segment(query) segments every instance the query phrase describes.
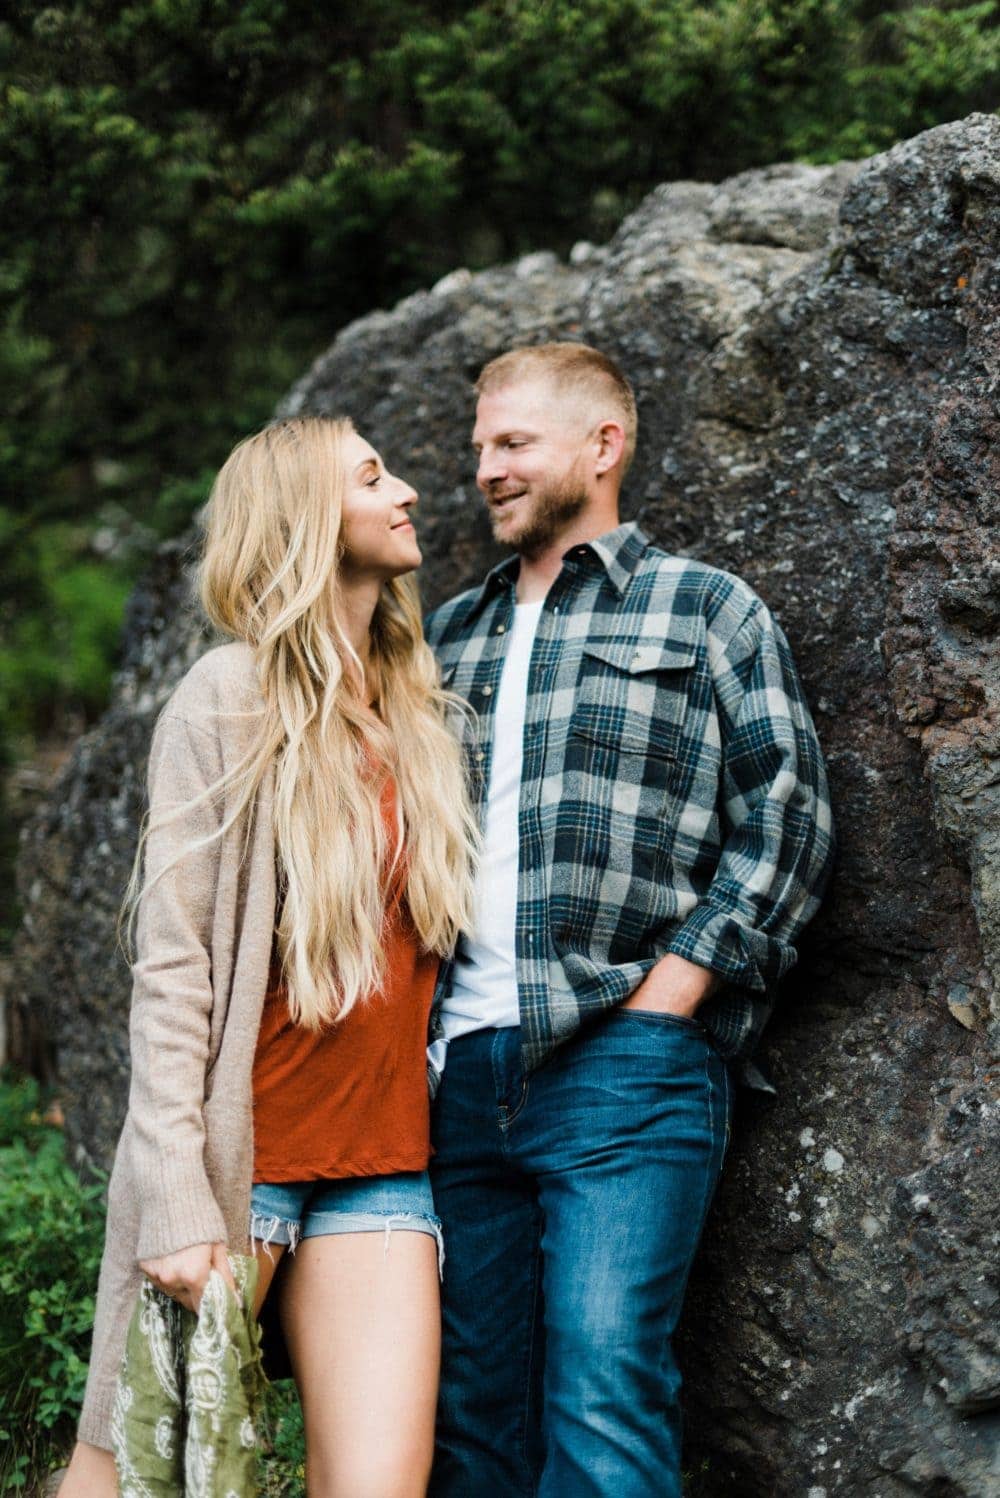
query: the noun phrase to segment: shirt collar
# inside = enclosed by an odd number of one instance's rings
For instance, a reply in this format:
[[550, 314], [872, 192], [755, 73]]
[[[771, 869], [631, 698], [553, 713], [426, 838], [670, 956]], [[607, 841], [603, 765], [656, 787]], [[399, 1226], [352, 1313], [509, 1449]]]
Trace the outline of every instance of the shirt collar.
[[591, 541], [572, 547], [563, 559], [592, 557], [603, 567], [612, 585], [620, 596], [624, 593], [649, 543], [647, 538], [635, 522], [625, 522], [606, 534]]
[[[564, 561], [589, 559], [602, 566], [619, 597], [623, 594], [649, 544], [648, 539], [635, 522], [624, 522], [611, 531], [593, 540], [575, 545], [564, 554]], [[514, 553], [494, 566], [487, 575], [472, 606], [472, 614], [476, 613], [497, 593], [505, 589], [513, 590], [516, 586], [519, 569], [519, 557]]]

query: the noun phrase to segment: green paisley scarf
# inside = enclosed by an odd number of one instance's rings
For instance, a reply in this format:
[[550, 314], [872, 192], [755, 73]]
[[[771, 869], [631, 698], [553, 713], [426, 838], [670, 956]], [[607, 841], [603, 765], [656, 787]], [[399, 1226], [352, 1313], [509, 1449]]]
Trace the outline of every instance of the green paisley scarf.
[[253, 1498], [256, 1493], [256, 1418], [265, 1381], [261, 1362], [259, 1329], [252, 1310], [257, 1279], [257, 1263], [251, 1256], [230, 1255], [230, 1263], [240, 1295], [239, 1303], [216, 1270], [210, 1274], [196, 1317], [145, 1280], [129, 1326], [112, 1417], [111, 1436], [118, 1473], [120, 1498]]

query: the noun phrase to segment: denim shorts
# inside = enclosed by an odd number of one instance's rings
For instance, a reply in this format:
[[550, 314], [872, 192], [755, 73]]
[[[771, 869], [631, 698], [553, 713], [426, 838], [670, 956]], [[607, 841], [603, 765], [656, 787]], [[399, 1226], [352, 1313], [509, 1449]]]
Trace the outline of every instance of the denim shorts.
[[386, 1254], [392, 1231], [417, 1231], [433, 1236], [438, 1246], [439, 1269], [443, 1266], [444, 1252], [440, 1220], [434, 1213], [433, 1195], [427, 1171], [380, 1176], [283, 1183], [259, 1183], [252, 1186], [249, 1236], [258, 1243], [286, 1245], [293, 1252], [301, 1238], [351, 1233], [384, 1232]]

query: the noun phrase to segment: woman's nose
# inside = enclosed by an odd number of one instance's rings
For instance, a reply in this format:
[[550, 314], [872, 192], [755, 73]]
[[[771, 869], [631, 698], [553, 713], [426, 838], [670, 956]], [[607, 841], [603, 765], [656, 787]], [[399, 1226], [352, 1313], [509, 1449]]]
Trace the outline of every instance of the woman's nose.
[[403, 479], [393, 476], [393, 481], [396, 487], [395, 502], [402, 506], [408, 506], [418, 502], [418, 495], [415, 489]]

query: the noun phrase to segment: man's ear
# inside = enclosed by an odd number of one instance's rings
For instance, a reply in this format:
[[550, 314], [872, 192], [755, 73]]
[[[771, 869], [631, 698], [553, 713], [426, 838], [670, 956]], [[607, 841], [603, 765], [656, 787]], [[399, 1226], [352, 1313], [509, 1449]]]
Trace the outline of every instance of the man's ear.
[[626, 439], [624, 429], [620, 423], [609, 419], [601, 423], [596, 429], [595, 438], [597, 449], [595, 472], [598, 477], [605, 475], [621, 463], [624, 453]]

